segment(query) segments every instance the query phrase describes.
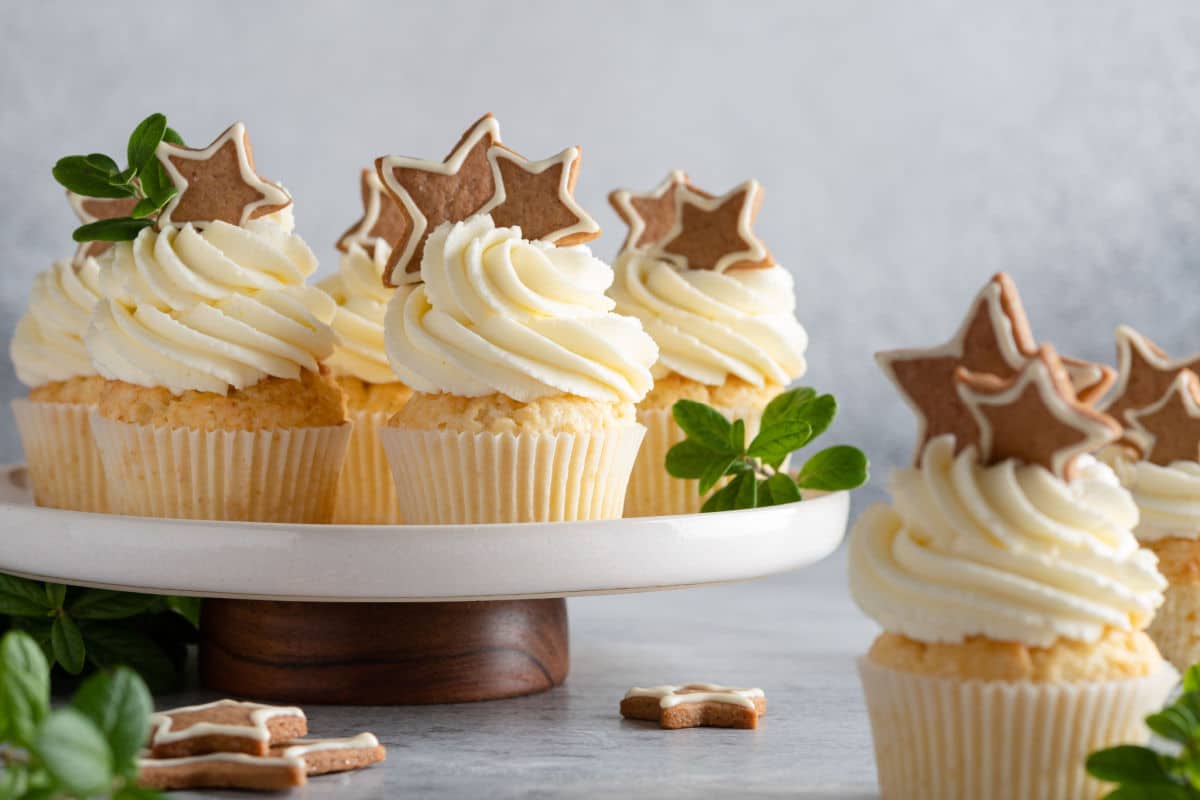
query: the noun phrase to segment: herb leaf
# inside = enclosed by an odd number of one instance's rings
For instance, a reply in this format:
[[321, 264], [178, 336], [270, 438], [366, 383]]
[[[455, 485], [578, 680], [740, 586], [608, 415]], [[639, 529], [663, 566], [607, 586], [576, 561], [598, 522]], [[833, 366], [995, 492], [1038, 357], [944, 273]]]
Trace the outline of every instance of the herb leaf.
[[58, 161], [51, 172], [56, 180], [68, 190], [87, 197], [111, 198], [131, 197], [136, 195], [135, 189], [128, 184], [115, 179], [117, 173], [110, 173], [98, 167], [86, 156], [68, 156]]
[[41, 616], [50, 610], [47, 593], [37, 582], [14, 576], [0, 574], [0, 614], [12, 616]]
[[773, 468], [778, 469], [792, 452], [805, 446], [813, 437], [813, 430], [809, 423], [803, 421], [790, 419], [781, 419], [769, 428], [764, 428], [753, 440], [747, 452], [749, 456], [759, 459]]
[[1086, 764], [1087, 771], [1096, 778], [1114, 783], [1129, 782], [1144, 784], [1168, 784], [1173, 782], [1170, 776], [1164, 768], [1161, 755], [1148, 748], [1130, 745], [1121, 745], [1092, 753], [1088, 758]]
[[719, 455], [710, 461], [699, 479], [698, 491], [702, 494], [707, 493], [724, 477], [739, 460], [737, 453], [732, 455]]
[[85, 647], [83, 639], [78, 627], [68, 614], [61, 614], [54, 619], [51, 630], [51, 640], [55, 659], [69, 674], [76, 675], [82, 671], [85, 661]]
[[149, 161], [155, 157], [156, 148], [163, 138], [167, 129], [167, 119], [162, 113], [154, 113], [147, 117], [135, 128], [130, 137], [127, 146], [127, 163], [132, 167], [144, 173]]
[[789, 475], [778, 473], [765, 480], [760, 489], [760, 506], [776, 505], [793, 502], [799, 502], [802, 498], [800, 490], [795, 481]]
[[688, 438], [716, 453], [725, 454], [737, 454], [730, 444], [732, 424], [722, 414], [706, 404], [689, 400], [678, 400], [673, 407], [673, 417]]
[[169, 596], [165, 599], [169, 608], [182, 616], [194, 627], [198, 627], [199, 623], [202, 601], [200, 597]]
[[795, 479], [798, 486], [804, 488], [828, 491], [838, 491], [857, 487], [865, 483], [868, 477], [868, 462], [865, 455], [859, 449], [849, 446], [841, 445], [828, 448], [817, 453], [806, 462]]
[[118, 765], [132, 765], [149, 732], [149, 717], [153, 710], [153, 703], [145, 684], [130, 669], [119, 667], [110, 673], [98, 672], [82, 684], [71, 704], [91, 720], [103, 734], [112, 753], [114, 763]]
[[78, 242], [93, 241], [129, 241], [135, 238], [142, 229], [153, 225], [153, 221], [146, 219], [122, 218], [112, 218], [99, 220], [77, 227], [73, 233], [73, 239]]
[[49, 774], [69, 793], [82, 797], [92, 797], [109, 793], [113, 776], [113, 756], [101, 732], [92, 721], [75, 708], [62, 708], [51, 713], [40, 728], [34, 750]]
[[114, 619], [127, 617], [148, 611], [161, 599], [154, 595], [117, 592], [107, 590], [91, 589], [85, 591], [82, 596], [70, 605], [70, 614], [79, 619]]
[[34, 731], [48, 712], [50, 691], [48, 662], [40, 647], [26, 634], [10, 630], [0, 641], [0, 735], [22, 746], [29, 746], [32, 742]]

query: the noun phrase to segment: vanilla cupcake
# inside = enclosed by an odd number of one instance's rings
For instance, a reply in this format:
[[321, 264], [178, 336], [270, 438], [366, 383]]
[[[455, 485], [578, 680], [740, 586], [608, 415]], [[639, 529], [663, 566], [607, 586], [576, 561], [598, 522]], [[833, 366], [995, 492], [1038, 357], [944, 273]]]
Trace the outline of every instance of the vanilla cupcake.
[[363, 218], [343, 234], [337, 245], [342, 254], [337, 273], [319, 285], [338, 305], [332, 324], [338, 342], [327, 364], [346, 397], [353, 431], [339, 482], [333, 522], [345, 524], [396, 524], [403, 521], [388, 463], [378, 434], [388, 419], [405, 406], [413, 391], [396, 378], [388, 363], [384, 343], [384, 316], [393, 290], [383, 283], [383, 274], [391, 253], [389, 242], [400, 238], [404, 231], [398, 208], [387, 194], [373, 169], [362, 171]]
[[1141, 514], [1134, 532], [1143, 545], [1158, 554], [1160, 569], [1169, 582], [1164, 601], [1148, 630], [1163, 655], [1182, 671], [1200, 659], [1200, 381], [1193, 370], [1200, 369], [1200, 358], [1173, 361], [1145, 337], [1123, 325], [1117, 332], [1120, 379], [1107, 410], [1128, 426], [1124, 443], [1105, 449], [1103, 456], [1132, 495]]
[[194, 150], [163, 142], [156, 154], [179, 193], [134, 240], [117, 243], [103, 265], [102, 293], [85, 340], [95, 370], [107, 380], [91, 422], [110, 485], [114, 511], [146, 516], [263, 521], [328, 522], [332, 516], [336, 484], [350, 432], [343, 394], [320, 364], [333, 353], [333, 300], [304, 281], [318, 266], [312, 252], [292, 230], [291, 200], [286, 192], [256, 175], [244, 127], [238, 122], [207, 148]]
[[880, 358], [922, 418], [918, 466], [896, 470], [889, 483], [893, 503], [875, 505], [862, 514], [851, 533], [849, 578], [855, 603], [885, 630], [858, 664], [872, 726], [881, 792], [884, 798], [1093, 798], [1103, 787], [1084, 773], [1085, 757], [1094, 750], [1147, 737], [1142, 718], [1164, 701], [1177, 676], [1145, 633], [1166, 586], [1152, 553], [1139, 547], [1133, 532], [1139, 511], [1110, 469], [1088, 454], [1120, 436], [1116, 421], [1079, 401], [1062, 362], [1049, 346], [1041, 348], [1009, 377], [971, 371], [971, 363], [1003, 363], [1003, 352], [1014, 353], [1012, 294], [967, 338], [959, 337], [940, 348], [882, 353]]
[[405, 219], [405, 234], [394, 244], [384, 275], [385, 283], [399, 286], [390, 302], [385, 321], [386, 350], [395, 373], [416, 392], [382, 434], [406, 522], [421, 524], [510, 522], [606, 519], [621, 516], [628, 478], [645, 429], [635, 421], [634, 405], [649, 391], [656, 348], [637, 320], [612, 313], [613, 301], [605, 296], [614, 274], [583, 245], [600, 231], [572, 195], [581, 153], [573, 147], [534, 163], [501, 144], [498, 123], [488, 114], [469, 128], [442, 163], [391, 155], [375, 161], [379, 177]]
[[638, 421], [648, 429], [629, 484], [625, 516], [697, 513], [705, 500], [694, 481], [672, 478], [665, 470], [666, 453], [685, 437], [672, 418], [672, 406], [680, 399], [696, 400], [715, 407], [730, 419], [744, 419], [748, 438], [756, 435], [766, 404], [806, 371], [807, 334], [795, 317], [794, 282], [789, 272], [775, 262], [750, 229], [762, 196], [758, 183], [751, 180], [718, 199], [691, 186], [682, 172], [674, 172], [652, 192], [638, 196], [622, 189], [609, 195], [613, 205], [631, 228], [615, 266], [616, 279], [608, 294], [616, 301], [616, 312], [638, 318], [659, 347], [659, 358], [653, 368], [655, 387], [637, 407]]

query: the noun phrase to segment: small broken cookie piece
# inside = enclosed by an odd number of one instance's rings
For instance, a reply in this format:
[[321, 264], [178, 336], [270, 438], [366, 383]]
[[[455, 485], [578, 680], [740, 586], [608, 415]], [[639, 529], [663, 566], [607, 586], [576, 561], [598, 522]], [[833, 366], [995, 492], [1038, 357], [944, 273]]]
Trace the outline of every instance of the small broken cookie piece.
[[140, 758], [138, 764], [138, 783], [142, 788], [161, 790], [206, 789], [239, 789], [277, 791], [305, 785], [307, 779], [305, 761], [296, 757], [258, 756], [241, 753], [210, 753], [201, 755], [164, 759], [152, 758]]
[[743, 689], [700, 683], [679, 686], [671, 685], [629, 689], [620, 705], [620, 714], [626, 718], [659, 722], [662, 729], [678, 729], [696, 727], [715, 727], [753, 729], [757, 727], [759, 717], [765, 714], [766, 704], [764, 692], [756, 688]]
[[298, 758], [303, 759], [308, 775], [316, 775], [360, 769], [385, 760], [386, 750], [372, 733], [362, 733], [354, 737], [292, 740], [271, 747], [271, 755], [287, 758]]
[[307, 735], [306, 715], [300, 708], [272, 706], [226, 699], [205, 704], [183, 707], [156, 713], [151, 716], [150, 752], [154, 758], [175, 758], [213, 753], [239, 753], [266, 757], [271, 745]]

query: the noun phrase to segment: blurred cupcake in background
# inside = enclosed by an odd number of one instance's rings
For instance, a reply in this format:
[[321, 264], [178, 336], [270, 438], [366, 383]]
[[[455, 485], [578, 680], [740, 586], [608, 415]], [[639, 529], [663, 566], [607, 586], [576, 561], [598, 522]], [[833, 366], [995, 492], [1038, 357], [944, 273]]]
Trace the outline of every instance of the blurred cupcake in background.
[[345, 394], [353, 430], [339, 482], [333, 522], [345, 524], [395, 524], [403, 521], [387, 459], [380, 442], [379, 431], [413, 394], [411, 389], [398, 380], [387, 361], [384, 338], [384, 317], [393, 289], [383, 283], [383, 274], [392, 251], [389, 243], [401, 240], [406, 229], [401, 210], [385, 191], [375, 170], [362, 171], [363, 217], [344, 233], [336, 245], [341, 254], [337, 273], [319, 284], [338, 306], [331, 324], [338, 338], [334, 353], [327, 362], [335, 380]]
[[612, 282], [612, 270], [581, 244], [598, 235], [598, 227], [572, 196], [581, 151], [571, 147], [548, 159], [533, 163], [501, 144], [497, 122], [488, 114], [471, 127], [443, 162], [389, 156], [376, 161], [380, 178], [411, 224], [405, 237], [394, 245], [385, 279], [399, 286], [388, 306], [385, 334], [389, 359], [399, 378], [416, 392], [382, 434], [406, 522], [426, 524], [545, 521], [620, 518], [627, 484], [644, 428], [635, 421], [634, 405], [649, 391], [656, 348], [637, 320], [612, 313], [613, 302], [603, 294]]
[[107, 379], [91, 424], [112, 489], [110, 495], [115, 512], [148, 516], [259, 521], [330, 522], [336, 486], [350, 432], [343, 394], [320, 364], [333, 353], [334, 335], [329, 326], [336, 305], [325, 293], [304, 283], [318, 265], [311, 251], [294, 232], [290, 195], [257, 174], [244, 125], [237, 122], [205, 149], [191, 149], [171, 141], [159, 142], [141, 177], [149, 206], [164, 202], [153, 223], [142, 226], [131, 240], [116, 243], [102, 267], [102, 292], [85, 339], [96, 372]]
[[752, 179], [717, 198], [693, 186], [684, 173], [675, 170], [654, 190], [640, 195], [623, 189], [610, 194], [610, 202], [630, 228], [614, 268], [616, 278], [609, 292], [619, 313], [638, 318], [659, 347], [659, 358], [653, 368], [655, 387], [637, 406], [637, 418], [648, 430], [630, 480], [625, 516], [697, 513], [706, 498], [698, 493], [697, 481], [674, 479], [664, 470], [667, 451], [685, 437], [672, 418], [672, 405], [682, 398], [712, 405], [729, 418], [745, 420], [748, 440], [756, 434], [768, 402], [806, 372], [807, 333], [794, 316], [796, 301], [792, 275], [775, 261], [751, 229], [762, 199], [762, 188]]
[[[97, 404], [104, 381], [92, 365], [83, 340], [94, 307], [100, 296], [100, 267], [96, 257], [110, 248], [110, 242], [81, 242], [73, 258], [60, 260], [35, 277], [27, 313], [19, 320], [9, 350], [19, 380], [31, 389], [27, 399], [14, 400], [12, 406], [36, 503], [43, 506], [72, 510], [104, 512], [109, 508], [103, 467], [90, 430], [89, 413]], [[90, 198], [68, 192], [68, 199], [82, 224], [129, 215], [137, 198]]]

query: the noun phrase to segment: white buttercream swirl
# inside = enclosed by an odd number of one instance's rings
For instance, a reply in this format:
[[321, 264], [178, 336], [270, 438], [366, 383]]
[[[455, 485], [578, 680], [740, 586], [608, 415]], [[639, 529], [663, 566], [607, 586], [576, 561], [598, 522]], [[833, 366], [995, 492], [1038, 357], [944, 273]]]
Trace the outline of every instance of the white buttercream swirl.
[[1139, 523], [1133, 531], [1139, 540], [1147, 542], [1168, 538], [1200, 539], [1200, 463], [1185, 460], [1173, 462], [1167, 467], [1144, 461], [1133, 461], [1117, 454], [1105, 459], [1114, 469], [1121, 482], [1131, 493], [1140, 513]]
[[619, 257], [615, 266], [616, 279], [608, 294], [616, 300], [616, 312], [638, 318], [661, 350], [654, 372], [657, 378], [672, 372], [707, 385], [720, 385], [731, 375], [757, 386], [768, 384], [785, 385], [802, 376], [806, 369], [805, 352], [808, 341], [807, 333], [795, 317], [794, 282], [789, 272], [780, 266], [721, 273], [709, 270], [682, 270], [670, 263], [638, 251], [627, 251]]
[[269, 376], [298, 379], [302, 369], [318, 370], [320, 360], [332, 354], [334, 337], [329, 325], [336, 306], [326, 294], [303, 283], [318, 265], [309, 247], [291, 231], [291, 213], [279, 213], [238, 226], [215, 221], [200, 231], [189, 224], [162, 230], [144, 229], [133, 242], [121, 242], [111, 249], [101, 285], [105, 298], [97, 306], [86, 335], [86, 346], [98, 373], [107, 378], [147, 386], [163, 386], [177, 395], [190, 389], [223, 394], [231, 388], [245, 388]]
[[394, 291], [383, 284], [382, 276], [391, 250], [386, 243], [377, 240], [371, 255], [355, 242], [340, 258], [338, 273], [320, 283], [319, 287], [335, 301], [337, 308], [332, 324], [337, 337], [337, 346], [328, 363], [333, 370], [375, 384], [395, 382], [397, 378], [389, 365], [385, 349], [384, 326], [387, 304]]
[[603, 294], [612, 281], [613, 271], [583, 246], [562, 247], [522, 239], [520, 228], [496, 228], [490, 216], [480, 214], [462, 222], [439, 226], [426, 242], [421, 267], [422, 284], [397, 289], [387, 309], [386, 342], [390, 363], [401, 380], [419, 392], [477, 396], [500, 393], [522, 403], [561, 393], [607, 402], [638, 402], [652, 386], [651, 368], [658, 350], [636, 319], [612, 313], [613, 302]]
[[850, 547], [850, 587], [858, 606], [887, 630], [926, 642], [957, 642], [974, 635], [1044, 647], [1059, 639], [1095, 642], [1106, 629], [1143, 630], [1162, 601], [1165, 584], [1153, 552], [1141, 549], [1131, 530], [1139, 521], [1136, 505], [1108, 467], [1089, 457], [1081, 465], [1078, 478], [1066, 483], [1042, 467], [1009, 460], [992, 466], [980, 466], [971, 447], [955, 458], [953, 437], [933, 439], [924, 450], [921, 467], [896, 470], [889, 482], [895, 508], [879, 504], [868, 509], [855, 524]]
[[84, 344], [84, 337], [92, 311], [100, 297], [101, 271], [95, 258], [87, 258], [78, 267], [68, 259], [58, 261], [51, 268], [35, 276], [27, 312], [18, 322], [10, 348], [10, 354], [19, 380], [27, 386], [36, 387], [51, 382], [96, 375]]

